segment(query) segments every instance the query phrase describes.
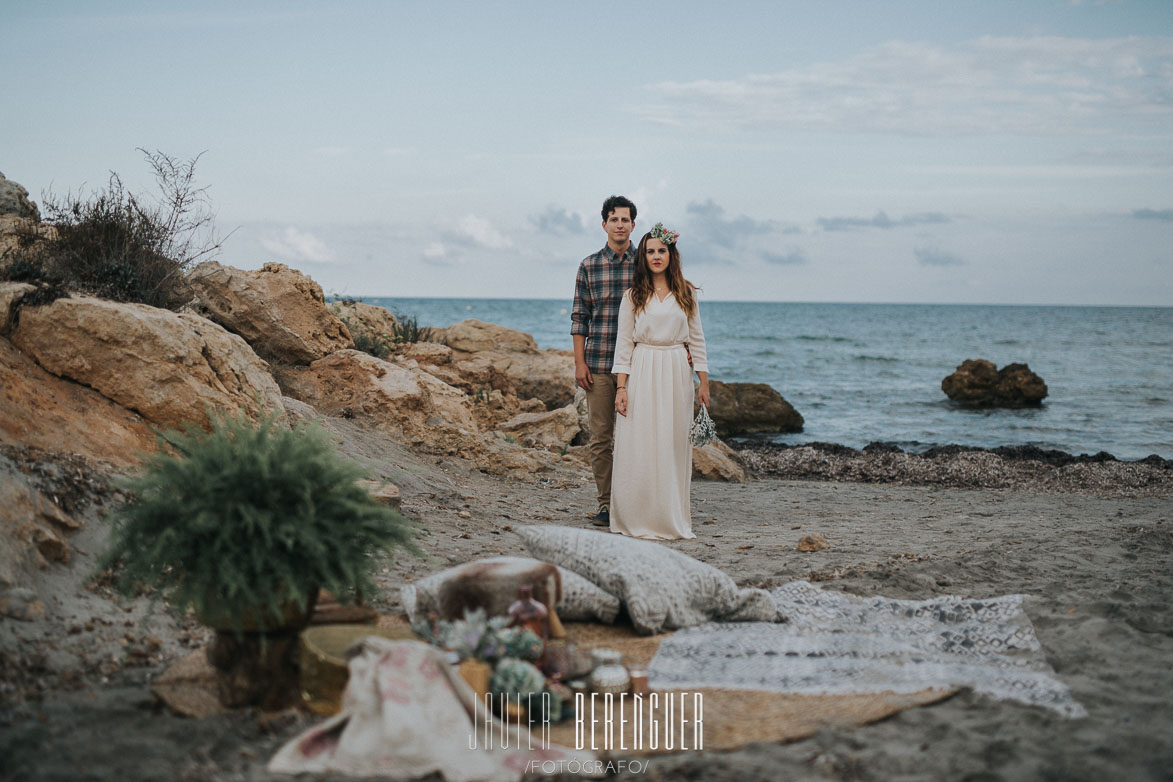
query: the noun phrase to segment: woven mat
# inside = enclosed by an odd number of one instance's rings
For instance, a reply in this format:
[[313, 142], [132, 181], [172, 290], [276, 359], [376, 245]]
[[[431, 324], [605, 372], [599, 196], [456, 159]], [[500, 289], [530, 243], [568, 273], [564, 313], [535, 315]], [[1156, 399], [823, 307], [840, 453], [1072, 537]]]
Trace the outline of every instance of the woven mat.
[[[613, 729], [596, 726], [593, 747], [591, 740], [589, 714], [585, 716], [583, 746], [629, 754], [655, 754], [693, 749], [694, 692], [702, 694], [703, 750], [725, 750], [738, 748], [753, 742], [779, 743], [798, 740], [811, 736], [823, 727], [861, 725], [879, 721], [906, 709], [935, 703], [954, 695], [959, 689], [928, 689], [912, 693], [882, 693], [855, 695], [793, 695], [746, 690], [699, 688], [688, 690], [684, 702], [685, 728], [680, 728], [679, 691], [658, 693], [659, 712], [651, 714], [646, 697], [642, 724], [636, 725], [630, 713], [625, 713], [630, 722], [623, 726], [621, 740], [618, 714], [613, 714]], [[647, 666], [662, 641], [672, 635], [639, 636], [631, 626], [565, 622], [568, 643], [587, 648], [604, 647], [620, 650], [627, 665]], [[575, 722], [569, 720], [549, 726], [548, 741], [566, 746], [576, 747]], [[380, 628], [397, 629], [409, 626], [405, 616], [383, 614], [376, 623]], [[673, 694], [675, 728], [666, 726], [664, 703], [668, 694]], [[656, 717], [659, 737], [656, 750], [651, 748], [652, 717]], [[601, 703], [596, 699], [596, 717], [602, 719]], [[631, 712], [630, 695], [626, 705]], [[674, 747], [666, 748], [670, 739]]]
[[[650, 696], [645, 698], [642, 723], [635, 722], [630, 697], [626, 702], [627, 725], [619, 726], [619, 714], [613, 714], [613, 728], [607, 729], [601, 722], [595, 727], [593, 746], [589, 713], [584, 716], [583, 746], [623, 754], [651, 754], [695, 749], [694, 694], [700, 692], [703, 750], [735, 749], [753, 742], [786, 742], [806, 738], [825, 726], [863, 725], [883, 719], [908, 708], [935, 703], [953, 695], [957, 689], [858, 695], [794, 695], [742, 690], [700, 688], [688, 690], [683, 700], [685, 727], [680, 727], [680, 692], [657, 692], [658, 711], [652, 712]], [[205, 650], [198, 649], [179, 659], [152, 683], [152, 692], [179, 713], [198, 718], [225, 711], [216, 698], [215, 671], [207, 661]], [[640, 637], [632, 627], [566, 622], [567, 641], [583, 648], [607, 647], [620, 651], [628, 665], [647, 666], [667, 634]], [[571, 747], [578, 744], [574, 719], [549, 726], [549, 734], [535, 737]], [[375, 624], [380, 630], [398, 632], [410, 629], [405, 616], [381, 615]], [[670, 726], [665, 708], [670, 696], [674, 707]], [[596, 718], [603, 720], [601, 700], [597, 702]], [[652, 748], [652, 733], [657, 733], [656, 748]]]

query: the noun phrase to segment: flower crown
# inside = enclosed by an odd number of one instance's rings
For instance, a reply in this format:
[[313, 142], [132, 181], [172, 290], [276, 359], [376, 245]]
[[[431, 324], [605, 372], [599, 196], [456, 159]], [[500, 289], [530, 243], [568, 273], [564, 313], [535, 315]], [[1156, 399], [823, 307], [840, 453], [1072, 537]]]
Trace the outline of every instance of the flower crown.
[[650, 237], [658, 239], [666, 245], [673, 245], [679, 237], [679, 233], [670, 229], [665, 228], [661, 222], [657, 222], [650, 231]]

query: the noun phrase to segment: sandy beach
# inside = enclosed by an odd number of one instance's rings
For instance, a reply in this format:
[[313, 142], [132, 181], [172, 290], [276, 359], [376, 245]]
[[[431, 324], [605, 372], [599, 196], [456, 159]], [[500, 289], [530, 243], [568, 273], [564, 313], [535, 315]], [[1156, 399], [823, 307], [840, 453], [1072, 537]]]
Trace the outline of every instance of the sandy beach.
[[[729, 753], [695, 752], [653, 758], [641, 779], [782, 780], [1035, 780], [1170, 779], [1173, 675], [1167, 663], [1173, 656], [1173, 519], [1168, 470], [1159, 466], [1155, 485], [1083, 492], [1026, 479], [1043, 468], [1031, 463], [1017, 488], [963, 489], [944, 467], [933, 486], [758, 477], [746, 483], [693, 482], [695, 539], [667, 545], [728, 572], [742, 585], [767, 587], [802, 579], [852, 594], [921, 599], [942, 595], [983, 597], [1021, 593], [1048, 661], [1090, 716], [1073, 721], [1041, 709], [963, 692], [934, 706], [910, 709], [876, 725], [825, 729], [810, 739], [782, 745], [754, 744]], [[297, 712], [266, 715], [248, 711], [194, 720], [174, 716], [152, 698], [147, 683], [172, 660], [203, 642], [205, 631], [158, 608], [146, 615], [146, 599], [115, 603], [102, 588], [82, 584], [106, 529], [98, 517], [103, 498], [73, 483], [85, 527], [73, 541], [78, 553], [70, 565], [45, 571], [37, 588], [49, 607], [45, 620], [0, 624], [5, 700], [0, 740], [6, 778], [39, 780], [122, 779], [260, 780], [285, 778], [267, 774], [265, 764], [278, 745], [317, 719]], [[427, 559], [405, 558], [383, 569], [379, 610], [396, 612], [398, 586], [452, 564], [488, 555], [525, 553], [513, 529], [530, 523], [584, 526], [593, 491], [586, 468], [574, 459], [526, 480], [486, 476], [459, 459], [418, 456], [351, 421], [333, 417], [325, 421], [347, 452], [402, 488], [404, 513], [420, 522]], [[813, 532], [828, 538], [830, 549], [801, 554], [795, 544]], [[1091, 471], [1117, 469], [1110, 464], [1082, 468]]]

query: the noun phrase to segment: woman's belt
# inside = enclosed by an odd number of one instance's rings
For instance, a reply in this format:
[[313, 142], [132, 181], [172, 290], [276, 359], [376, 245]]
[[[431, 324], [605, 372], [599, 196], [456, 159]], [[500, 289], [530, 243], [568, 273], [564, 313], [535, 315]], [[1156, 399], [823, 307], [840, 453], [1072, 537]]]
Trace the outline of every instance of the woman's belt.
[[662, 350], [681, 349], [685, 347], [685, 344], [680, 342], [667, 344], [658, 344], [641, 342], [635, 344], [635, 347], [640, 347], [658, 350]]

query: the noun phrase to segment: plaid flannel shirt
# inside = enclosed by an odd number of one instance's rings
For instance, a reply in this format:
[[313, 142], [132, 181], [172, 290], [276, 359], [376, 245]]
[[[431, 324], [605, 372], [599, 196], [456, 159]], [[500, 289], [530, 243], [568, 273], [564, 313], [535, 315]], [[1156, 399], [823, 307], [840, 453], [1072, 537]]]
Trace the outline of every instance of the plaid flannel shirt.
[[636, 245], [632, 242], [621, 258], [608, 246], [584, 259], [578, 270], [572, 313], [571, 335], [584, 335], [586, 339], [584, 355], [588, 369], [593, 373], [609, 374], [612, 368], [618, 325], [618, 315], [623, 295], [631, 286], [635, 265]]

